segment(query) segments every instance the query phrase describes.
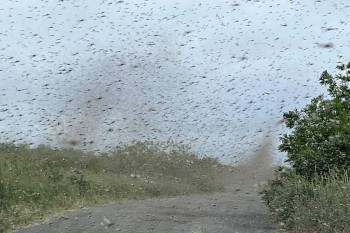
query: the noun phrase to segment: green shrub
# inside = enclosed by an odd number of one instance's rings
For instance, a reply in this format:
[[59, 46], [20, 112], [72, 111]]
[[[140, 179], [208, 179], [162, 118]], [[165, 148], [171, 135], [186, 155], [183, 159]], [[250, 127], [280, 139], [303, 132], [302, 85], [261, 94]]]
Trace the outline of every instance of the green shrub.
[[284, 134], [281, 138], [282, 143], [279, 147], [280, 151], [287, 152], [288, 161], [297, 174], [306, 175], [309, 179], [316, 174], [327, 174], [330, 170], [335, 169], [343, 170], [349, 168], [350, 164], [350, 67], [350, 61], [347, 65], [343, 64], [336, 67], [343, 73], [333, 77], [325, 70], [320, 77], [320, 83], [328, 88], [329, 95], [327, 99], [322, 95], [312, 99], [311, 103], [301, 110], [296, 110], [284, 113], [285, 125], [293, 131], [289, 134]]
[[328, 96], [321, 95], [315, 98], [305, 108], [288, 112], [283, 115], [286, 126], [292, 130], [290, 134], [284, 134], [281, 138], [280, 151], [287, 152], [287, 161], [291, 165], [287, 167], [280, 167], [276, 172], [276, 178], [268, 182], [263, 192], [263, 199], [270, 209], [270, 215], [274, 222], [281, 224], [281, 228], [290, 232], [349, 232], [350, 226], [350, 184], [348, 173], [350, 166], [350, 61], [347, 65], [343, 64], [336, 67], [342, 72], [334, 77], [325, 70], [320, 77], [320, 83], [328, 88]]

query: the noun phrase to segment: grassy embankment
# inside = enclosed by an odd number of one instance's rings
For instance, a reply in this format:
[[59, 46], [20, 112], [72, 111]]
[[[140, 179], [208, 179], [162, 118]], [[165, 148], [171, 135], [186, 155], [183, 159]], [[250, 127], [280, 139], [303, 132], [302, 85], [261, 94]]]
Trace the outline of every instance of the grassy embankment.
[[71, 149], [54, 149], [43, 146], [34, 149], [30, 149], [24, 145], [0, 144], [0, 232], [4, 232], [42, 218], [61, 213], [66, 210], [107, 203], [123, 199], [141, 199], [157, 197], [164, 197], [221, 191], [224, 187], [216, 179], [216, 173], [220, 165], [216, 159], [204, 157], [200, 158], [183, 147], [171, 145], [166, 151], [159, 146], [140, 143], [135, 143], [131, 145], [126, 145], [112, 152], [104, 154], [98, 156]]
[[298, 175], [293, 171], [284, 172], [280, 171], [276, 180], [270, 181], [264, 192], [264, 199], [270, 210], [270, 215], [272, 220], [279, 225], [281, 232], [295, 232], [306, 233], [311, 232], [324, 233], [342, 232], [346, 233], [350, 232], [350, 181], [349, 172], [335, 172], [330, 175], [316, 176], [310, 180], [302, 176]]

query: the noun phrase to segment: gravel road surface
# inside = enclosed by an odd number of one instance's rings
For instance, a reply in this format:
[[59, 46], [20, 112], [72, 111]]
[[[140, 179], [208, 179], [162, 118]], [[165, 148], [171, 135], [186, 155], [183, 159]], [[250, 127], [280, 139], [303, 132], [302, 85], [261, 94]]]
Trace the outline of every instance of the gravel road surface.
[[267, 209], [262, 201], [258, 191], [261, 187], [262, 182], [266, 180], [271, 174], [271, 168], [266, 168], [267, 158], [260, 153], [243, 167], [237, 168], [228, 167], [223, 169], [220, 175], [222, 180], [226, 186], [226, 192], [204, 195], [198, 195], [169, 198], [134, 201], [125, 201], [94, 208], [87, 208], [67, 213], [35, 224], [26, 228], [19, 229], [17, 233], [107, 233], [111, 232], [134, 233], [165, 233], [169, 232], [178, 233], [250, 233], [267, 233], [274, 232], [274, 228], [269, 222], [267, 218]]

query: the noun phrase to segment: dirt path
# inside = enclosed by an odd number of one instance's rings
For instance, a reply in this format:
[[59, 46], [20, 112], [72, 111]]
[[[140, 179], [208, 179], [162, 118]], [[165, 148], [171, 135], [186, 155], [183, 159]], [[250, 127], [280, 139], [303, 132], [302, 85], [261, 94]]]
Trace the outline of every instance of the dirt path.
[[273, 232], [272, 227], [268, 223], [266, 216], [266, 209], [259, 196], [254, 186], [249, 187], [246, 185], [233, 185], [228, 187], [227, 192], [208, 195], [200, 195], [162, 199], [157, 199], [117, 203], [90, 209], [85, 209], [75, 212], [67, 213], [63, 216], [57, 217], [26, 229], [22, 229], [17, 232], [37, 233], [82, 232], [100, 233], [105, 232], [123, 232], [127, 233], [150, 232], [162, 233], [169, 232], [197, 233], [232, 232]]
[[271, 176], [270, 160], [267, 156], [266, 148], [262, 148], [244, 167], [239, 168], [225, 167], [221, 172], [220, 176], [227, 188], [225, 193], [219, 193], [208, 195], [198, 195], [172, 198], [122, 202], [89, 209], [84, 209], [74, 212], [67, 213], [62, 216], [51, 219], [25, 229], [21, 229], [16, 232], [20, 233], [64, 233], [68, 232], [77, 233], [103, 233], [112, 232], [135, 233], [165, 233], [169, 232], [176, 233], [237, 233], [257, 233], [274, 232], [273, 228], [269, 223], [267, 219], [267, 210], [258, 194], [259, 184]]

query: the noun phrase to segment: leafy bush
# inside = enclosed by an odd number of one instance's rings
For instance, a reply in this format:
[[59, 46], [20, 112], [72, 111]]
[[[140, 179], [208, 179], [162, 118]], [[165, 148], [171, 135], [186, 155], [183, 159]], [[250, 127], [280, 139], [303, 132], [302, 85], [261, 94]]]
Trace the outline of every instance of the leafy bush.
[[311, 103], [301, 110], [289, 111], [283, 115], [286, 126], [294, 131], [289, 134], [284, 134], [281, 138], [282, 143], [279, 147], [280, 151], [287, 152], [288, 160], [292, 167], [297, 173], [310, 178], [316, 174], [327, 174], [330, 170], [335, 169], [343, 170], [349, 167], [350, 163], [350, 67], [350, 61], [347, 65], [343, 64], [336, 67], [342, 72], [334, 77], [330, 75], [327, 71], [323, 72], [320, 78], [320, 83], [328, 88], [329, 95], [327, 100], [323, 94], [311, 100]]
[[343, 64], [336, 67], [342, 72], [334, 77], [325, 70], [320, 77], [320, 83], [328, 88], [327, 98], [323, 95], [314, 98], [305, 108], [284, 113], [285, 125], [293, 131], [289, 134], [284, 134], [281, 138], [282, 143], [279, 147], [280, 151], [287, 152], [287, 162], [291, 163], [289, 168], [281, 167], [276, 171], [276, 178], [268, 183], [263, 192], [263, 198], [270, 210], [270, 215], [274, 222], [279, 223], [282, 229], [291, 232], [347, 232], [350, 227], [350, 181], [348, 177], [350, 161], [350, 61], [347, 65]]

